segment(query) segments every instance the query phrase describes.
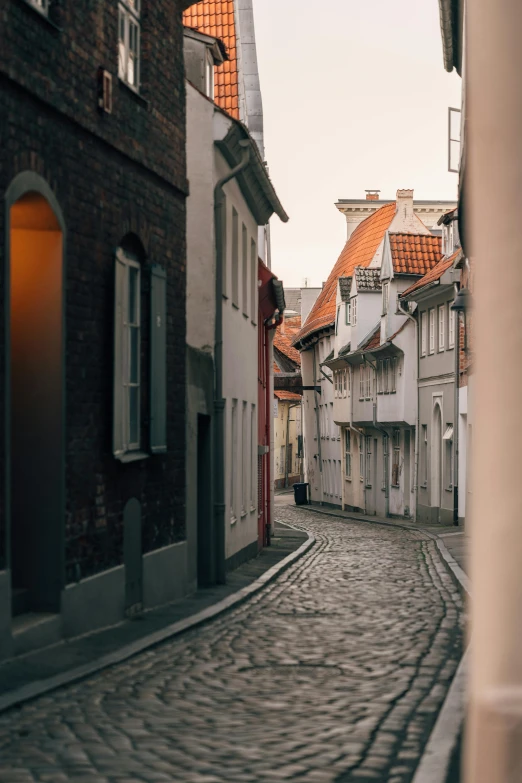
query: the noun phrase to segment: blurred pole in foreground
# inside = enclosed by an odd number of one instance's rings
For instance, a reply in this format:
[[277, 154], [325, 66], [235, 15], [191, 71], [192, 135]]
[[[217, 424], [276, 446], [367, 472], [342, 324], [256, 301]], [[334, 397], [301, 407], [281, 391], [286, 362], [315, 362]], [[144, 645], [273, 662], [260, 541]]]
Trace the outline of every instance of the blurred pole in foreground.
[[465, 758], [465, 783], [520, 783], [522, 779], [522, 0], [473, 0], [467, 4], [468, 183], [468, 246], [475, 272], [475, 293], [473, 318], [476, 359], [472, 469], [471, 552], [472, 605], [471, 610], [472, 664]]

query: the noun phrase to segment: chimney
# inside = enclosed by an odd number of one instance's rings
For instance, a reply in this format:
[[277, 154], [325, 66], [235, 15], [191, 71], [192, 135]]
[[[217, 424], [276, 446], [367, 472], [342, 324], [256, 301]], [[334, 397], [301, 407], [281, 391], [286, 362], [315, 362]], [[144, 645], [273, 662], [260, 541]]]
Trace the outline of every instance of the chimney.
[[366, 200], [369, 201], [378, 201], [379, 199], [380, 190], [370, 189], [372, 190], [365, 190], [366, 194]]
[[396, 217], [393, 223], [393, 230], [398, 231], [417, 233], [430, 233], [424, 227], [421, 221], [417, 219], [414, 213], [414, 204], [413, 199], [414, 193], [413, 189], [398, 189], [396, 196], [396, 206], [397, 204]]

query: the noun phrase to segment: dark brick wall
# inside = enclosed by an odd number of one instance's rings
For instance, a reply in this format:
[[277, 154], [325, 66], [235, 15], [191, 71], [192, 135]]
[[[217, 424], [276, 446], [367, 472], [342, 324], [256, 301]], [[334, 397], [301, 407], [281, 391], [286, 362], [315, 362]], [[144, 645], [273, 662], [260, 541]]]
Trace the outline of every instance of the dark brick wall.
[[[185, 538], [184, 477], [185, 437], [185, 198], [186, 194], [184, 86], [181, 12], [173, 0], [143, 0], [142, 65], [143, 100], [117, 82], [117, 3], [107, 0], [57, 0], [53, 5], [53, 19], [62, 29], [58, 31], [21, 0], [6, 0], [0, 11], [0, 193], [2, 197], [14, 176], [26, 170], [37, 171], [51, 186], [63, 212], [66, 225], [66, 499], [65, 537], [68, 582], [122, 562], [123, 507], [130, 496], [138, 497], [142, 504], [143, 548], [148, 551]], [[167, 269], [167, 372], [168, 394], [167, 433], [168, 453], [130, 464], [121, 464], [112, 457], [114, 250], [126, 236], [142, 252], [142, 444], [148, 446], [149, 321], [149, 266], [158, 263]], [[96, 74], [99, 64], [113, 73], [114, 114], [102, 117], [96, 108]], [[0, 443], [4, 443], [5, 367], [0, 362]], [[0, 212], [0, 289], [4, 297], [4, 212]], [[0, 547], [5, 541], [4, 491], [0, 493]], [[0, 463], [2, 489], [5, 481], [5, 456], [2, 445]], [[4, 322], [0, 318], [0, 345], [5, 346]]]

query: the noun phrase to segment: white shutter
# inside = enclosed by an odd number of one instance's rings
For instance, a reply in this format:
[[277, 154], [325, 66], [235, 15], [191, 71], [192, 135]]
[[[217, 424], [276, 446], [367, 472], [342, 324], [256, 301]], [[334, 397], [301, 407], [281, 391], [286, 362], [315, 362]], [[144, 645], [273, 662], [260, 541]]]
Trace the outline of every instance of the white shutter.
[[119, 248], [116, 252], [115, 265], [114, 329], [114, 344], [113, 367], [114, 372], [113, 385], [113, 455], [119, 457], [127, 449], [124, 440], [124, 415], [123, 411], [124, 399], [123, 383], [124, 379], [123, 365], [124, 357], [123, 343], [124, 337], [124, 299], [126, 268], [122, 251]]

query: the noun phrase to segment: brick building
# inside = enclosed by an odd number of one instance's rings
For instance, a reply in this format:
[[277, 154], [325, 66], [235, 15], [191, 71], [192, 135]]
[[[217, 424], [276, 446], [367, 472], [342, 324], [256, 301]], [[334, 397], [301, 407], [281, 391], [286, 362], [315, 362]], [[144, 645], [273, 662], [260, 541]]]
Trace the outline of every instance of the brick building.
[[185, 100], [182, 13], [190, 2], [177, 0], [70, 3], [65, 0], [5, 0], [0, 17], [0, 189], [6, 205], [0, 216], [2, 262], [0, 280], [5, 304], [0, 336], [5, 360], [0, 366], [1, 443], [0, 476], [0, 657], [61, 635], [71, 635], [120, 620], [125, 613], [165, 601], [184, 593], [184, 563], [185, 253]]

